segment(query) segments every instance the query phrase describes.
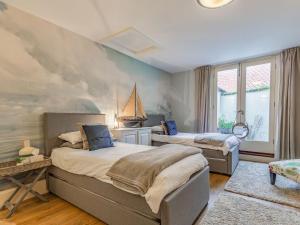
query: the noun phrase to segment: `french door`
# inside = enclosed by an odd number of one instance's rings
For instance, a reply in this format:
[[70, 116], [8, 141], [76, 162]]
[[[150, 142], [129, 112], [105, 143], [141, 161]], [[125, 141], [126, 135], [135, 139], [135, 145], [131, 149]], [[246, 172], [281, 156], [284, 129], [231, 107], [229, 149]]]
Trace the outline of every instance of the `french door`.
[[213, 106], [214, 129], [222, 133], [231, 133], [234, 122], [242, 122], [247, 124], [250, 131], [248, 137], [243, 140], [241, 146], [242, 150], [255, 152], [270, 153], [274, 153], [274, 123], [275, 103], [274, 99], [275, 91], [275, 57], [266, 58], [237, 64], [216, 67], [214, 77], [214, 97]]

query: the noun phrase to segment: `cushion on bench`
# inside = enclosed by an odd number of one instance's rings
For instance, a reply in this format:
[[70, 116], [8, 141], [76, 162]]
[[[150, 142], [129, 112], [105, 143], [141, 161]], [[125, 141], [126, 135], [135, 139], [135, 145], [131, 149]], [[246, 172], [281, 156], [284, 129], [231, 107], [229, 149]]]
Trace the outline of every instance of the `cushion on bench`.
[[300, 159], [295, 159], [297, 160], [289, 160], [274, 162], [269, 163], [269, 168], [271, 173], [273, 173], [284, 176], [285, 177], [295, 181], [295, 182], [300, 183]]

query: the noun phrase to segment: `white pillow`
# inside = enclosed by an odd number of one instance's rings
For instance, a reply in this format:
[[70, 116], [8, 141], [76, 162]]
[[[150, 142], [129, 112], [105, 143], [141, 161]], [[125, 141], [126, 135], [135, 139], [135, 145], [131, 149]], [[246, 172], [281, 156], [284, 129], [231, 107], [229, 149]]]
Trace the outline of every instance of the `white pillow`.
[[157, 126], [155, 126], [151, 127], [152, 132], [163, 132], [163, 128], [159, 125]]
[[69, 142], [74, 145], [75, 144], [83, 141], [82, 140], [82, 139], [80, 131], [77, 131], [73, 132], [63, 133], [57, 137], [65, 141]]

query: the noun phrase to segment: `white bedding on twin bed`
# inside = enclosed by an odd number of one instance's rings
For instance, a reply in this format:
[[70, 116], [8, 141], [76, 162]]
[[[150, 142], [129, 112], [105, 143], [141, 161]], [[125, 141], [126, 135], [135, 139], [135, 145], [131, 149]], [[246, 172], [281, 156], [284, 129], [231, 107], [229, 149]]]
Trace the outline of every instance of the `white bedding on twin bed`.
[[179, 144], [197, 147], [200, 148], [216, 150], [222, 151], [224, 156], [226, 156], [230, 150], [230, 146], [235, 146], [239, 144], [240, 144], [240, 142], [238, 138], [234, 136], [231, 137], [226, 140], [225, 146], [221, 147], [210, 145], [196, 143], [194, 142], [195, 136], [200, 135], [197, 133], [188, 133], [178, 132], [178, 134], [170, 136], [171, 135], [166, 135], [152, 134], [152, 140], [155, 141], [168, 143], [173, 144]]
[[[106, 174], [113, 164], [121, 158], [134, 153], [145, 151], [156, 148], [152, 146], [148, 146], [128, 144], [117, 142], [115, 142], [115, 147], [106, 148], [94, 151], [90, 151], [78, 149], [66, 148], [67, 147], [54, 149], [51, 156], [52, 164], [57, 167], [72, 173], [80, 175], [84, 175], [95, 178], [101, 181], [112, 184], [112, 182]], [[160, 204], [164, 197], [187, 182], [192, 174], [203, 169], [203, 168], [209, 164], [202, 154], [197, 154], [188, 157], [180, 161], [165, 169], [156, 177], [152, 186], [144, 196], [148, 205], [154, 213], [158, 213]]]

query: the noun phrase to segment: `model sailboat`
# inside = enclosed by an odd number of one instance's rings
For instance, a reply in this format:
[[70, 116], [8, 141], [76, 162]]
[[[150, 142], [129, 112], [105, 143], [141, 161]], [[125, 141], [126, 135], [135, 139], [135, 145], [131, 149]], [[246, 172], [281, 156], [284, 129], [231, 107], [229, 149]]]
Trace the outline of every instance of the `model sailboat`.
[[135, 84], [129, 99], [122, 112], [122, 116], [118, 117], [118, 121], [125, 123], [130, 123], [127, 125], [132, 124], [129, 126], [133, 126], [133, 123], [138, 124], [139, 122], [139, 124], [148, 119], [147, 118], [147, 117], [140, 97], [137, 92], [137, 89], [136, 84]]

